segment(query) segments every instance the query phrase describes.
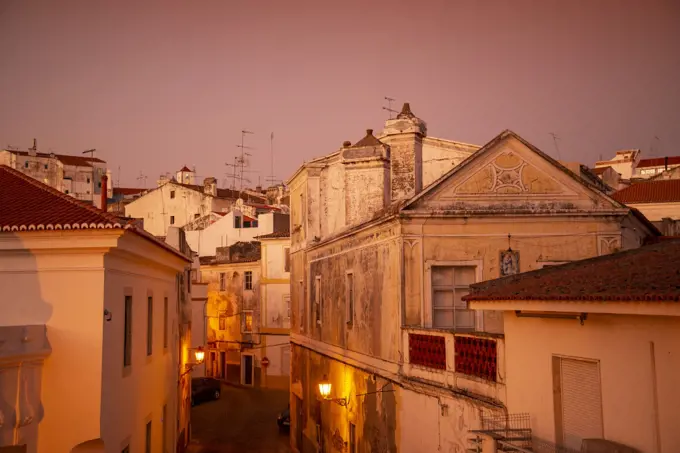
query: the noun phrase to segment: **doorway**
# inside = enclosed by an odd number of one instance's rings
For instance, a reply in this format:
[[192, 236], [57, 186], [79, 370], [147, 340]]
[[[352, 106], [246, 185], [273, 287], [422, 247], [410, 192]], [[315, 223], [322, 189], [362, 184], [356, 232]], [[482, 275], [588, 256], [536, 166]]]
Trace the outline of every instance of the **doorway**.
[[242, 367], [243, 371], [242, 378], [242, 383], [245, 385], [252, 386], [254, 381], [253, 376], [254, 372], [253, 361], [253, 356], [244, 354], [242, 357]]

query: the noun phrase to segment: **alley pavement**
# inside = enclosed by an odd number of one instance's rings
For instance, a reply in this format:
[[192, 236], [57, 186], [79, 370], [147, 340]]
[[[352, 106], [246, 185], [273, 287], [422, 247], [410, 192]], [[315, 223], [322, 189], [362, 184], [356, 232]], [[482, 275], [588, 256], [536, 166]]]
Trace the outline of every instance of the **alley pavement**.
[[222, 384], [221, 400], [205, 402], [192, 408], [191, 420], [192, 426], [192, 439], [188, 452], [197, 453], [290, 453], [288, 432], [281, 433], [277, 425], [277, 415], [288, 406], [289, 396], [288, 391], [235, 387]]

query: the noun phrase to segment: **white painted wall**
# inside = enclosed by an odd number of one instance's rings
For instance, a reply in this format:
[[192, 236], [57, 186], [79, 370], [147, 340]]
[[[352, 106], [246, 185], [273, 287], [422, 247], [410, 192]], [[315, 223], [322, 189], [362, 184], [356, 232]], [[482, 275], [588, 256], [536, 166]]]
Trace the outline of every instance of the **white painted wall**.
[[[40, 407], [34, 407], [35, 414], [44, 413], [39, 423], [38, 442], [37, 453], [69, 452], [75, 446], [92, 439], [103, 438], [107, 453], [119, 453], [128, 441], [132, 451], [143, 451], [146, 419], [152, 420], [154, 451], [159, 451], [161, 443], [160, 416], [164, 404], [168, 405], [168, 447], [173, 448], [176, 437], [177, 363], [178, 354], [177, 307], [175, 275], [185, 264], [179, 257], [130, 232], [119, 230], [73, 230], [69, 231], [44, 231], [0, 234], [0, 285], [4, 294], [0, 301], [0, 322], [5, 325], [45, 324], [52, 353], [44, 363]], [[133, 363], [129, 372], [123, 371], [124, 294], [129, 291], [133, 296]], [[151, 357], [146, 356], [146, 332], [147, 294], [154, 295], [154, 349]], [[167, 351], [163, 349], [163, 298], [166, 294], [169, 299], [169, 342]], [[111, 321], [104, 321], [104, 308], [112, 313]], [[19, 249], [20, 253], [1, 253]]]
[[199, 256], [215, 256], [217, 247], [223, 247], [232, 245], [237, 242], [244, 242], [253, 241], [256, 236], [272, 233], [274, 228], [274, 213], [265, 213], [257, 216], [258, 223], [258, 227], [254, 228], [234, 228], [234, 216], [243, 216], [241, 211], [234, 209], [212, 225], [202, 230], [186, 231], [186, 238], [192, 250], [199, 253]]
[[[187, 188], [171, 182], [167, 182], [158, 188], [143, 195], [125, 206], [125, 213], [127, 217], [140, 218], [144, 220], [144, 229], [155, 236], [165, 236], [169, 226], [182, 227], [197, 217], [202, 217], [213, 211], [220, 211], [228, 208], [231, 204], [230, 200], [215, 198], [202, 192]], [[174, 198], [171, 196], [174, 191]]]

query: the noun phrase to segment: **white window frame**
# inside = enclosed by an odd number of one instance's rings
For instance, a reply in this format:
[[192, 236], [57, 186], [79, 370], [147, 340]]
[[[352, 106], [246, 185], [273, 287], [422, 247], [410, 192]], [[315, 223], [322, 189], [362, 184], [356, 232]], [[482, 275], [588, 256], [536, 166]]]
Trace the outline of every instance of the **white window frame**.
[[[253, 291], [254, 285], [254, 272], [252, 271], [244, 271], [244, 279], [243, 277], [244, 290], [249, 291]], [[250, 276], [250, 288], [248, 288], [248, 276]]]
[[[346, 323], [349, 328], [353, 327], [354, 322], [354, 318], [356, 303], [356, 295], [355, 286], [356, 288], [355, 276], [353, 270], [347, 270], [345, 274], [345, 294], [346, 316]], [[350, 275], [351, 277], [351, 288], [349, 283], [350, 281]]]
[[289, 327], [290, 325], [292, 311], [291, 313], [291, 301], [290, 294], [285, 294], [281, 297], [283, 298], [284, 305], [286, 312], [285, 320], [288, 324]]
[[[424, 279], [425, 293], [422, 300], [421, 308], [423, 315], [423, 328], [434, 328], [433, 323], [433, 300], [432, 273], [432, 267], [452, 267], [475, 267], [475, 283], [483, 282], [483, 260], [437, 261], [439, 260], [425, 260], [425, 272]], [[475, 329], [478, 331], [484, 331], [483, 320], [483, 312], [478, 309], [475, 313]]]

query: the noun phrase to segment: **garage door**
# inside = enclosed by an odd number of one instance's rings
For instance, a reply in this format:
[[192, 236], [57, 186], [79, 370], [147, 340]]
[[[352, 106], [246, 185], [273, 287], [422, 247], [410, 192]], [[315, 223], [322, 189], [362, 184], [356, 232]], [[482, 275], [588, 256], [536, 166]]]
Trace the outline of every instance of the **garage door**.
[[556, 415], [558, 419], [558, 436], [566, 447], [580, 451], [582, 440], [588, 438], [603, 438], [602, 402], [599, 363], [595, 361], [583, 360], [568, 358], [556, 358], [559, 366], [559, 389], [556, 389], [555, 395], [558, 399], [556, 406]]

